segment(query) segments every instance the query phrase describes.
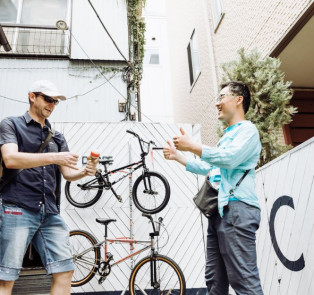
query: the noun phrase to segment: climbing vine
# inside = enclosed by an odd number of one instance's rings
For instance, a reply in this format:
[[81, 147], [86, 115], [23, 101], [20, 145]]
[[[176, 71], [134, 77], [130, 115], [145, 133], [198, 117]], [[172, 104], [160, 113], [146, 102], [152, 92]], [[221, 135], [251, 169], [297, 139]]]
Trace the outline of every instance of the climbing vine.
[[119, 73], [123, 73], [124, 72], [126, 68], [125, 67], [109, 66], [100, 66], [99, 69], [100, 69], [100, 73], [96, 75], [96, 79], [104, 75], [108, 74], [110, 75], [109, 79]]
[[146, 28], [144, 19], [142, 16], [142, 10], [145, 5], [145, 0], [127, 0], [128, 21], [129, 25], [129, 41], [130, 57], [132, 65], [129, 69], [128, 73], [130, 85], [127, 86], [131, 87], [136, 92], [139, 86], [139, 84], [142, 78], [144, 53], [145, 37]]

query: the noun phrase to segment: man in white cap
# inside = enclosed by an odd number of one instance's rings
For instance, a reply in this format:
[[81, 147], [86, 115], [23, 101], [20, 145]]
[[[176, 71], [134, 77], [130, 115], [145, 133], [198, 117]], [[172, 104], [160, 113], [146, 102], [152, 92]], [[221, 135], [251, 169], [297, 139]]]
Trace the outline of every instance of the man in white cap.
[[89, 175], [95, 175], [96, 165], [89, 161], [85, 167], [80, 169], [76, 166], [79, 156], [69, 151], [66, 141], [61, 133], [55, 132], [44, 149], [39, 153], [40, 148], [51, 131], [51, 125], [47, 119], [61, 99], [66, 100], [65, 96], [61, 94], [53, 83], [45, 80], [41, 80], [34, 83], [31, 87], [28, 95], [30, 104], [29, 111], [22, 116], [4, 118], [0, 124], [0, 149], [3, 161], [3, 174], [0, 195], [0, 295], [11, 294], [15, 280], [18, 279], [26, 249], [31, 241], [37, 250], [46, 269], [47, 274], [52, 274], [53, 278], [50, 294], [59, 295], [70, 294], [71, 280], [74, 268], [70, 246], [68, 228], [59, 213], [56, 191], [58, 187], [57, 181], [60, 171], [66, 180], [73, 181]]

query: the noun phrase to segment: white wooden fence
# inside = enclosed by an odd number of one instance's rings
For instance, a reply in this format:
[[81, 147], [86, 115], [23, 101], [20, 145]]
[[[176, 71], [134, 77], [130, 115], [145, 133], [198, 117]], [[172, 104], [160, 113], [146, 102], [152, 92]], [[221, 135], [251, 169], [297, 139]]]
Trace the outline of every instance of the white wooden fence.
[[[265, 295], [314, 295], [314, 138], [313, 138], [261, 168], [257, 171], [256, 188], [262, 212], [260, 228], [257, 233], [257, 252], [261, 281]], [[192, 198], [198, 187], [198, 179], [195, 175], [185, 172], [183, 167], [176, 163], [163, 160], [162, 151], [154, 153], [154, 160], [150, 167], [166, 176], [171, 186], [171, 199], [167, 207], [157, 215], [163, 217], [170, 239], [166, 246], [160, 252], [171, 257], [183, 268], [190, 294], [198, 292], [204, 294], [204, 232], [206, 220], [203, 227], [199, 212], [195, 209]], [[112, 155], [115, 160], [113, 168], [129, 163], [129, 143], [132, 147], [132, 160], [139, 158], [138, 143], [124, 130], [131, 129], [148, 139], [155, 140], [158, 146], [164, 146], [168, 140], [179, 133], [179, 126], [174, 124], [104, 123], [56, 123], [56, 129], [62, 131], [67, 139], [71, 150], [81, 155], [87, 155], [93, 149], [97, 149], [104, 155]], [[71, 229], [80, 228], [93, 232], [98, 239], [102, 238], [103, 228], [94, 221], [95, 217], [117, 217], [118, 222], [110, 226], [110, 235], [126, 236], [130, 234], [129, 184], [126, 179], [117, 186], [117, 192], [123, 196], [122, 206], [109, 192], [105, 192], [102, 197], [93, 207], [86, 209], [78, 209], [68, 204], [63, 197], [62, 214]], [[122, 291], [127, 285], [130, 272], [130, 263], [126, 263], [99, 286], [95, 278], [88, 284], [80, 288], [74, 288], [72, 293], [110, 291]], [[133, 208], [134, 226], [134, 234], [136, 238], [146, 238], [150, 227], [138, 210]], [[187, 132], [200, 142], [199, 126], [183, 125]], [[128, 247], [120, 247], [116, 249], [109, 249], [117, 259], [130, 253]], [[138, 174], [133, 177], [134, 181]]]
[[262, 212], [260, 229], [257, 234], [257, 252], [261, 281], [265, 295], [314, 295], [314, 289], [314, 137], [306, 142], [266, 165], [257, 171], [256, 185]]
[[[162, 151], [154, 151], [153, 162], [150, 155], [147, 159], [150, 169], [161, 173], [168, 179], [171, 189], [171, 196], [167, 207], [156, 216], [163, 216], [166, 230], [162, 232], [161, 243], [166, 242], [167, 232], [169, 236], [169, 240], [159, 253], [169, 256], [179, 264], [185, 275], [188, 290], [187, 294], [204, 293], [204, 263], [205, 259], [202, 221], [199, 211], [195, 208], [192, 198], [198, 190], [198, 179], [195, 175], [185, 172], [184, 167], [174, 162], [163, 160]], [[174, 136], [179, 134], [179, 125], [155, 123], [120, 123], [55, 123], [55, 129], [64, 133], [71, 151], [83, 156], [89, 154], [91, 150], [98, 150], [102, 155], [113, 156], [114, 162], [110, 168], [120, 167], [140, 158], [139, 146], [136, 138], [124, 131], [131, 129], [147, 140], [154, 140], [158, 146], [165, 146], [167, 140], [171, 140]], [[130, 236], [130, 217], [129, 180], [126, 178], [115, 186], [116, 192], [122, 196], [123, 200], [121, 205], [110, 191], [104, 191], [99, 201], [91, 207], [83, 209], [76, 208], [69, 204], [63, 193], [61, 207], [61, 213], [71, 230], [77, 228], [91, 232], [100, 240], [103, 238], [104, 228], [95, 221], [95, 217], [108, 218], [116, 218], [117, 222], [109, 225], [109, 237]], [[108, 291], [115, 292], [124, 290], [128, 285], [131, 268], [131, 261], [127, 261], [117, 268], [113, 269], [112, 273], [102, 285], [98, 284], [97, 276], [86, 285], [72, 289], [73, 293], [89, 293]], [[142, 217], [140, 212], [133, 206], [133, 232], [136, 239], [149, 239], [148, 234], [151, 230], [151, 226], [146, 218]], [[114, 256], [115, 261], [130, 254], [129, 246], [118, 246], [110, 246], [109, 250]], [[183, 127], [195, 140], [200, 141], [200, 129], [199, 125], [184, 124]], [[139, 171], [133, 174], [133, 183], [140, 172]], [[145, 255], [141, 254], [136, 261]]]

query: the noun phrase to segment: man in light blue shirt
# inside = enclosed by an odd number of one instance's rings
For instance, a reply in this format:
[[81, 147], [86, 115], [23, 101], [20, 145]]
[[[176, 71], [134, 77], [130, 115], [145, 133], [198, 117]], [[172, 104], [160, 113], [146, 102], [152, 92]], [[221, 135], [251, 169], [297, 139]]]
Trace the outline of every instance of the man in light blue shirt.
[[[218, 119], [227, 123], [228, 127], [224, 130], [224, 134], [216, 147], [210, 147], [193, 142], [181, 127], [181, 136], [175, 137], [172, 143], [168, 141], [169, 147], [164, 148], [164, 157], [169, 160], [174, 160], [186, 166], [186, 170], [196, 174], [207, 175], [212, 185], [218, 189], [218, 214], [208, 219], [207, 249], [205, 275], [208, 295], [228, 295], [229, 283], [238, 295], [263, 295], [256, 260], [256, 252], [255, 235], [260, 223], [260, 209], [255, 191], [255, 170], [261, 150], [261, 145], [258, 130], [250, 121], [246, 121], [244, 117], [250, 106], [250, 93], [248, 87], [242, 82], [233, 81], [223, 84], [216, 105], [218, 112]], [[188, 159], [177, 150], [193, 152], [200, 159]], [[239, 186], [233, 191], [237, 183], [241, 178], [246, 170], [250, 170]]]

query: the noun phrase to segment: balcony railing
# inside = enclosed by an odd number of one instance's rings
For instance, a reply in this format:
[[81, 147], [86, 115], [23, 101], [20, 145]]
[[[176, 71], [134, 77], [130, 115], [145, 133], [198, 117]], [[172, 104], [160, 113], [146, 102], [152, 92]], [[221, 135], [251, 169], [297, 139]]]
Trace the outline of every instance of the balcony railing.
[[32, 55], [55, 56], [69, 56], [70, 40], [70, 31], [66, 30], [62, 31], [53, 26], [49, 27], [22, 25], [14, 25], [2, 24], [3, 30], [7, 37], [8, 41], [12, 48], [11, 52], [5, 52], [4, 48], [0, 48], [0, 55]]

